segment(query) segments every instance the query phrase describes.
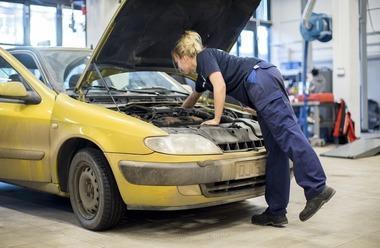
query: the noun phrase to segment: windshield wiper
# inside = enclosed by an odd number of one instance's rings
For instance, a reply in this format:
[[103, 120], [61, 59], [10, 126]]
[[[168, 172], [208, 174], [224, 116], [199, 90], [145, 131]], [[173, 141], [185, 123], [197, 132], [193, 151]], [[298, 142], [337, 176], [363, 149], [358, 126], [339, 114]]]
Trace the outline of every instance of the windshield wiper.
[[[86, 90], [97, 89], [105, 90], [108, 91], [108, 90], [120, 92], [128, 92], [128, 90], [124, 90], [118, 89], [112, 86], [108, 86], [108, 89], [107, 88], [107, 87], [99, 85], [95, 85], [97, 86], [91, 86], [83, 88]], [[74, 91], [75, 89], [75, 87], [71, 87], [69, 88], [64, 89], [67, 90], [65, 91], [70, 90]]]
[[185, 95], [189, 95], [190, 94], [185, 92], [173, 90], [162, 87], [148, 87], [146, 88], [140, 88], [137, 90], [142, 91], [149, 91], [147, 92], [151, 91], [159, 93], [176, 93]]
[[[112, 86], [107, 85], [109, 86], [106, 87], [102, 85], [98, 85], [94, 86], [91, 86], [90, 89], [92, 88], [101, 89], [107, 90], [107, 87], [110, 91], [114, 91], [128, 93], [133, 93], [150, 94], [157, 95], [157, 92], [153, 91], [148, 91], [145, 89], [144, 88], [142, 89], [131, 90], [127, 89], [118, 89]], [[161, 89], [165, 89], [165, 90], [167, 89], [163, 88]]]
[[128, 92], [128, 90], [126, 90], [118, 89], [112, 86], [107, 86], [107, 87], [102, 85], [98, 85], [92, 86], [92, 85], [86, 89], [92, 90], [90, 89], [103, 89], [107, 91], [109, 90], [113, 91], [122, 92]]
[[[86, 91], [90, 91], [92, 89], [98, 89], [107, 91], [109, 90], [115, 92], [129, 93], [133, 93], [148, 94], [157, 95], [157, 92], [141, 90], [134, 90], [118, 89], [112, 86], [108, 86], [108, 90], [107, 87], [100, 85], [94, 85], [96, 86], [91, 86], [84, 88]], [[75, 89], [75, 87], [70, 87], [72, 88], [67, 88], [64, 90], [70, 90], [74, 91]]]

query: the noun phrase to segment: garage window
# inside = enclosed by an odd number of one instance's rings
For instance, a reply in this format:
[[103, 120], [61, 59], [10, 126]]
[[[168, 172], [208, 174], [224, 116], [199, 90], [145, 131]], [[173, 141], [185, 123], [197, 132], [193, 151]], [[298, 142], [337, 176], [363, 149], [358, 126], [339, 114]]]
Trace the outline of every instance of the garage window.
[[23, 4], [10, 3], [0, 2], [0, 43], [7, 44], [23, 44], [24, 39], [23, 34]]
[[246, 26], [239, 36], [237, 41], [232, 48], [230, 52], [231, 54], [243, 57], [258, 57], [265, 60], [270, 61], [270, 29], [272, 24], [271, 20], [270, 9], [270, 0], [262, 0], [259, 6], [256, 11], [252, 17], [248, 22]]
[[77, 47], [86, 47], [86, 18], [85, 13], [81, 9], [84, 3], [83, 1], [69, 1], [62, 3], [64, 1], [42, 1], [38, 0], [30, 1], [6, 1], [0, 0], [0, 46], [6, 48], [23, 45], [28, 46], [54, 46]]
[[52, 7], [48, 7], [32, 5], [31, 8], [31, 44], [34, 46], [57, 46], [56, 35], [56, 8]]

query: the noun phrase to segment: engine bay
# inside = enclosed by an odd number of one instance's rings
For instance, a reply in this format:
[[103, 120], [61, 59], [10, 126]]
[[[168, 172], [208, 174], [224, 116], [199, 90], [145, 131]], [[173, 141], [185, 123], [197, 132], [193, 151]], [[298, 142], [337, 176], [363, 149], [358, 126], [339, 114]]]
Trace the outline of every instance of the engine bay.
[[[200, 125], [201, 123], [214, 117], [213, 113], [213, 109], [208, 108], [204, 107], [196, 107], [188, 109], [176, 106], [160, 105], [153, 106], [137, 104], [135, 105], [130, 105], [125, 107], [124, 110], [126, 114], [153, 124], [159, 127], [170, 127], [193, 126]], [[225, 110], [221, 119], [221, 124], [226, 123], [232, 123], [237, 118], [239, 118], [239, 115], [230, 110]], [[244, 116], [248, 118], [248, 115]]]
[[233, 109], [225, 108], [221, 119], [221, 123], [217, 126], [213, 126], [201, 125], [201, 123], [214, 117], [214, 112], [213, 107], [203, 106], [197, 106], [188, 109], [180, 107], [178, 105], [151, 103], [137, 103], [124, 106], [121, 110], [131, 116], [152, 124], [163, 129], [170, 134], [183, 133], [190, 133], [200, 135], [212, 141], [220, 147], [225, 152], [256, 150], [264, 148], [264, 144], [259, 124], [250, 113], [245, 112]]

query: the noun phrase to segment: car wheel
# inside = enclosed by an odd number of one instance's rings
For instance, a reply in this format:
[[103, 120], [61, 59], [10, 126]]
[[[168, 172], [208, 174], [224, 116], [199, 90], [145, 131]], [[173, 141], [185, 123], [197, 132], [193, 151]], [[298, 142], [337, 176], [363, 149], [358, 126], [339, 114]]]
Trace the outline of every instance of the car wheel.
[[71, 163], [69, 174], [69, 191], [71, 204], [75, 214], [82, 226], [91, 230], [103, 230], [111, 228], [118, 223], [125, 208], [125, 205], [120, 196], [115, 179], [106, 159], [101, 151], [91, 148], [85, 148], [76, 153]]

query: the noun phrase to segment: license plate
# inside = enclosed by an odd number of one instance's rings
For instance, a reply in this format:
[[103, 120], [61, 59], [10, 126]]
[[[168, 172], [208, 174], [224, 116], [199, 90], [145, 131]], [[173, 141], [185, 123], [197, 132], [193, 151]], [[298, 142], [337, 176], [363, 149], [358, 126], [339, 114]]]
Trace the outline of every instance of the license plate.
[[251, 160], [249, 161], [243, 161], [237, 162], [235, 163], [236, 169], [235, 179], [243, 179], [258, 176], [264, 175], [265, 173], [265, 160]]

